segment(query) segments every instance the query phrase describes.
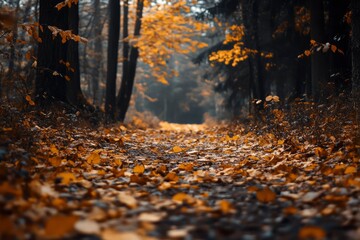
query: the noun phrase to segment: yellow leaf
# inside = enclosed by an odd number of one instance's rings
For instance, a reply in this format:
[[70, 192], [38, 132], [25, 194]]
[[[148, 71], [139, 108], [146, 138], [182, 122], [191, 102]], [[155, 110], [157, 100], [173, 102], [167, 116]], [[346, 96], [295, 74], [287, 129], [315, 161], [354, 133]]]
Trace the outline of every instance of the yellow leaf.
[[95, 152], [91, 153], [86, 159], [87, 163], [90, 164], [98, 164], [102, 161], [101, 160], [99, 153]]
[[325, 239], [326, 235], [326, 233], [322, 228], [315, 226], [306, 226], [302, 228], [299, 231], [298, 235], [299, 239], [314, 239], [318, 240]]
[[310, 50], [305, 50], [304, 53], [306, 57], [307, 55], [307, 57], [311, 55], [311, 54]]
[[257, 191], [256, 196], [258, 200], [259, 201], [265, 203], [273, 202], [276, 198], [276, 193], [275, 193], [267, 187], [262, 190]]
[[54, 215], [56, 216], [50, 216], [45, 223], [45, 230], [44, 235], [48, 238], [57, 238], [55, 239], [63, 238], [74, 230], [74, 226], [77, 220], [78, 220], [78, 216], [69, 215], [71, 216]]
[[56, 177], [61, 179], [61, 182], [60, 183], [65, 185], [69, 185], [71, 183], [76, 181], [76, 178], [74, 174], [69, 172], [64, 172], [57, 174], [57, 176]]
[[140, 165], [136, 165], [133, 169], [133, 172], [137, 174], [140, 174], [144, 173], [145, 170], [145, 166], [142, 164], [138, 164]]
[[174, 146], [173, 149], [172, 149], [174, 153], [178, 153], [183, 151], [183, 149], [182, 148], [178, 146]]

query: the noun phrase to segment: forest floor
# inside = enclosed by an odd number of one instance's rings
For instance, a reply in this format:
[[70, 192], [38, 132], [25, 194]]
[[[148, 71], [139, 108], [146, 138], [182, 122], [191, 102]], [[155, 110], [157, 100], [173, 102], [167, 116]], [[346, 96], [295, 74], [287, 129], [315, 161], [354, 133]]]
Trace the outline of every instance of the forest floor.
[[0, 108], [0, 239], [104, 239], [108, 240], [165, 239], [360, 239], [360, 164], [356, 146], [351, 140], [330, 138], [326, 144], [317, 146], [290, 136], [279, 138], [270, 133], [259, 134], [245, 129], [242, 125], [185, 125], [161, 123], [159, 128], [139, 129], [121, 125], [95, 128], [76, 120], [77, 114], [56, 114], [37, 112], [26, 114], [15, 113], [8, 109]]

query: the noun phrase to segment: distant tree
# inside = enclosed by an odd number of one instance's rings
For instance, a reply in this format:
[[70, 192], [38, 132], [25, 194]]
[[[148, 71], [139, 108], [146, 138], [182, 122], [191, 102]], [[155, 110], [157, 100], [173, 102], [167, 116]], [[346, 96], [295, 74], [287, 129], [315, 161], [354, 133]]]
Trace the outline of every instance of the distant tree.
[[[128, 43], [123, 44], [123, 57], [125, 61], [123, 69], [123, 76], [117, 99], [118, 120], [122, 122], [125, 120], [126, 113], [128, 109], [130, 102], [134, 83], [136, 72], [137, 63], [139, 55], [139, 51], [137, 47], [131, 45], [130, 52]], [[138, 0], [137, 2], [135, 23], [134, 32], [134, 37], [138, 37], [140, 35], [144, 4], [144, 0]], [[128, 28], [127, 24], [128, 8], [124, 6], [124, 11], [127, 16], [124, 16], [124, 26], [122, 27]], [[127, 28], [124, 33], [127, 37]]]

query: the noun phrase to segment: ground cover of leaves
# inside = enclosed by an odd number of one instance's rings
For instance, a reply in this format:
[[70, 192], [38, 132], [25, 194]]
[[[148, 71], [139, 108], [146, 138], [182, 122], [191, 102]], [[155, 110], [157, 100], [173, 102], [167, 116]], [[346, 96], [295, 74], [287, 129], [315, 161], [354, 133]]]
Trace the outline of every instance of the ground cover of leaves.
[[[261, 135], [246, 130], [240, 125], [221, 125], [212, 127], [201, 125], [181, 125], [162, 123], [160, 128], [144, 130], [117, 125], [95, 128], [80, 126], [71, 126], [58, 117], [50, 124], [41, 124], [34, 118], [24, 116], [15, 123], [8, 120], [0, 128], [0, 239], [122, 239], [126, 240], [147, 239], [360, 239], [360, 182], [359, 159], [355, 146], [350, 140], [329, 138], [329, 143], [320, 147], [299, 141], [296, 137], [280, 139], [269, 133]], [[74, 114], [68, 118], [78, 117]]]

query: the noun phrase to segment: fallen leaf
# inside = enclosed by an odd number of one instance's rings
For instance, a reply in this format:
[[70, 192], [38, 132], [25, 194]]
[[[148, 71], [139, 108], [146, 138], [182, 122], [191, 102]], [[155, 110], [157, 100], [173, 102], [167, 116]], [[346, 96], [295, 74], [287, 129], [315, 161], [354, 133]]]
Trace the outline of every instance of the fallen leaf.
[[61, 179], [60, 182], [60, 184], [69, 185], [71, 183], [76, 181], [76, 178], [74, 174], [70, 172], [64, 172], [57, 174], [56, 178]]
[[137, 207], [137, 200], [132, 196], [128, 193], [126, 192], [119, 192], [118, 197], [119, 201], [128, 207], [133, 209]]
[[265, 188], [256, 192], [256, 196], [258, 200], [259, 201], [264, 203], [268, 203], [273, 202], [276, 198], [276, 193], [275, 193], [270, 189], [267, 187]]
[[49, 158], [48, 160], [53, 167], [57, 167], [61, 165], [62, 159], [61, 157], [51, 157], [53, 158]]
[[217, 204], [219, 207], [222, 213], [226, 214], [230, 213], [233, 209], [232, 205], [229, 201], [225, 200], [221, 200], [217, 202]]
[[353, 166], [349, 166], [345, 169], [344, 174], [352, 174], [357, 172], [357, 169]]
[[49, 238], [63, 238], [74, 230], [74, 226], [79, 217], [71, 215], [69, 216], [60, 215], [56, 215], [48, 218], [45, 223], [45, 228], [44, 237]]
[[87, 163], [92, 165], [95, 164], [99, 164], [101, 162], [101, 158], [99, 154], [100, 153], [94, 152], [90, 154], [86, 159]]
[[326, 235], [326, 233], [321, 227], [313, 226], [304, 226], [306, 227], [302, 227], [299, 231], [298, 236], [300, 239], [314, 239], [318, 240], [325, 239]]
[[158, 222], [162, 220], [166, 214], [162, 212], [148, 213], [144, 212], [140, 214], [138, 218], [139, 221], [147, 222], [151, 222], [153, 223]]
[[83, 234], [99, 234], [100, 232], [100, 226], [97, 222], [90, 220], [80, 220], [75, 223], [75, 230]]
[[133, 169], [133, 172], [137, 174], [140, 174], [144, 173], [145, 170], [145, 166], [142, 164], [138, 164], [140, 165], [136, 165]]
[[322, 191], [318, 191], [320, 192], [308, 192], [305, 194], [303, 196], [301, 200], [306, 203], [312, 202], [316, 199], [320, 197], [322, 193]]
[[137, 233], [133, 232], [119, 232], [112, 229], [105, 229], [101, 234], [101, 238], [104, 240], [142, 240], [142, 239]]
[[176, 194], [172, 197], [172, 199], [173, 201], [178, 203], [182, 203], [186, 201], [190, 201], [194, 199], [189, 195], [185, 193], [181, 192]]
[[174, 153], [178, 153], [183, 151], [183, 149], [182, 148], [178, 146], [174, 146], [173, 149], [172, 149]]

